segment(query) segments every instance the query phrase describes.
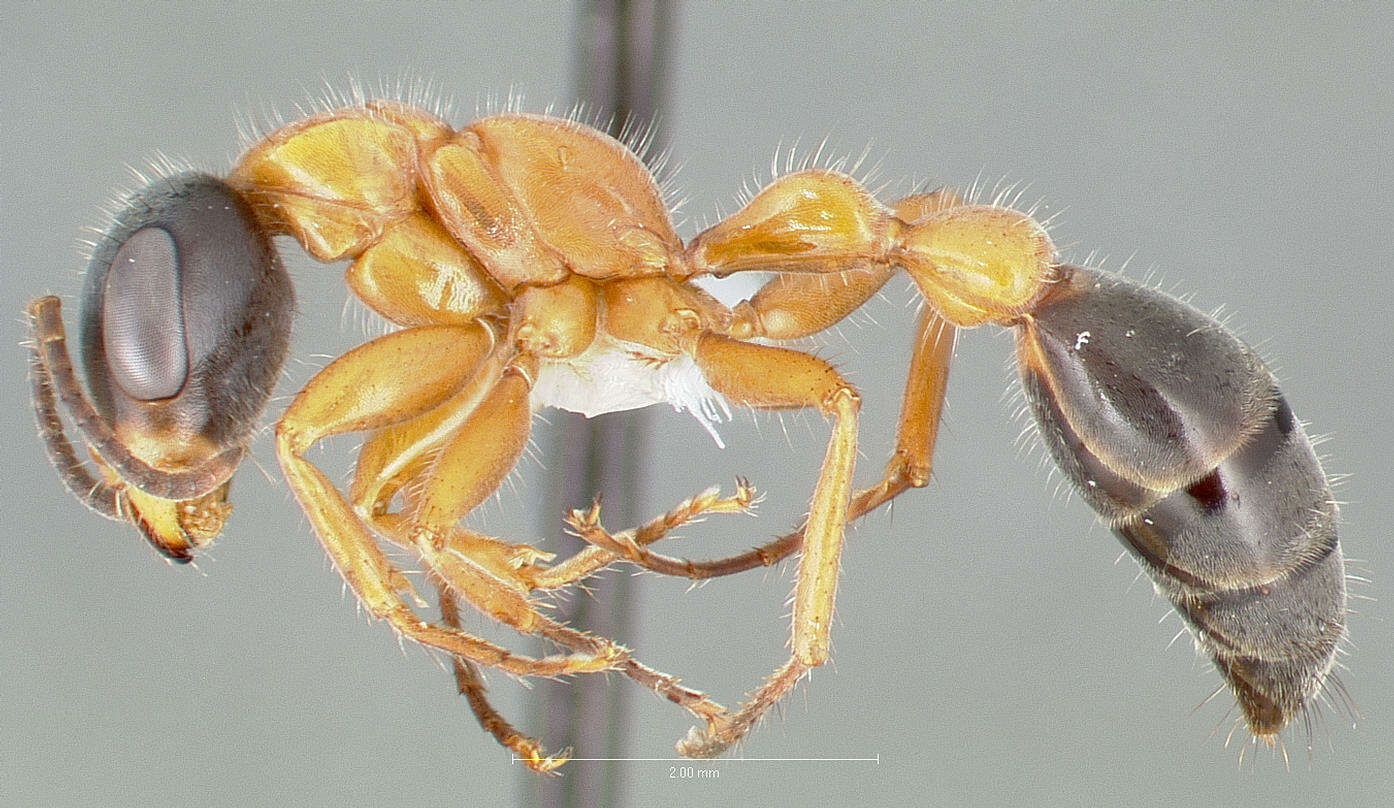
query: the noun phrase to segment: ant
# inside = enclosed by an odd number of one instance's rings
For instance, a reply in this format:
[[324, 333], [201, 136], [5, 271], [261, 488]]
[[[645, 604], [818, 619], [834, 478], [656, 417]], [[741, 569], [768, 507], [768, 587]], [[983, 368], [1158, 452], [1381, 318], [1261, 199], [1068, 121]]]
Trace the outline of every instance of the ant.
[[[1323, 689], [1345, 626], [1344, 571], [1329, 483], [1304, 432], [1259, 357], [1216, 321], [1169, 296], [1100, 270], [1063, 264], [1042, 224], [1011, 208], [967, 203], [949, 190], [915, 194], [885, 205], [848, 174], [820, 168], [778, 177], [740, 210], [684, 244], [650, 172], [625, 144], [574, 120], [512, 112], [482, 118], [459, 130], [429, 113], [394, 101], [370, 101], [305, 117], [257, 140], [222, 179], [192, 172], [158, 178], [128, 199], [91, 258], [81, 322], [86, 394], [68, 356], [58, 298], [32, 301], [34, 405], [49, 453], [70, 491], [99, 514], [134, 523], [165, 556], [182, 562], [223, 529], [229, 485], [286, 354], [293, 294], [271, 239], [288, 235], [320, 262], [352, 260], [345, 279], [357, 297], [399, 328], [332, 361], [301, 390], [276, 424], [276, 451], [286, 480], [335, 566], [364, 607], [406, 638], [451, 655], [458, 684], [484, 728], [540, 773], [565, 762], [513, 727], [487, 703], [478, 665], [529, 677], [618, 671], [680, 705], [701, 721], [677, 746], [684, 755], [714, 756], [737, 741], [812, 668], [826, 663], [845, 525], [928, 480], [956, 330], [992, 323], [1013, 329], [1025, 395], [1050, 455], [1172, 602], [1233, 691], [1251, 732], [1268, 742]], [[662, 555], [649, 546], [701, 513], [749, 511], [757, 497], [744, 481], [729, 498], [709, 490], [645, 525], [613, 533], [600, 526], [598, 504], [566, 519], [591, 546], [568, 559], [466, 529], [460, 521], [497, 490], [523, 453], [535, 410], [550, 406], [594, 414], [666, 402], [708, 421], [714, 408], [815, 409], [831, 421], [831, 434], [805, 519], [796, 531], [749, 552], [701, 563]], [[790, 657], [735, 711], [642, 664], [621, 644], [557, 623], [539, 610], [535, 594], [576, 584], [620, 559], [666, 574], [702, 579], [771, 564], [798, 552]], [[893, 454], [879, 482], [853, 490], [861, 394], [826, 360], [778, 344], [836, 326], [903, 270], [923, 297]], [[552, 641], [566, 653], [534, 658], [517, 654], [460, 629], [459, 600], [504, 625]], [[351, 484], [343, 491], [306, 456], [316, 441], [352, 431], [366, 434]], [[750, 299], [727, 308], [693, 281], [751, 271], [774, 274]], [[440, 597], [440, 621], [420, 617], [424, 601], [383, 545], [419, 557]], [[64, 433], [60, 399], [100, 472], [93, 477]]]

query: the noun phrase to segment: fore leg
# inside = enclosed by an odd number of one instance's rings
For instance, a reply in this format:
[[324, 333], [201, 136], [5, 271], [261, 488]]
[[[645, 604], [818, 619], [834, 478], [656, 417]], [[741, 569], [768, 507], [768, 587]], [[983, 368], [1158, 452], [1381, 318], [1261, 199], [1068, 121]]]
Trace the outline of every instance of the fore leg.
[[448, 587], [488, 615], [521, 632], [538, 635], [576, 652], [573, 658], [594, 660], [593, 670], [615, 669], [682, 707], [709, 724], [726, 711], [699, 692], [682, 686], [676, 678], [652, 669], [633, 659], [627, 650], [609, 640], [572, 629], [541, 614], [527, 596], [536, 586], [532, 578], [535, 556], [519, 559], [515, 547], [455, 526], [460, 519], [494, 491], [525, 445], [530, 411], [528, 396], [535, 367], [510, 368], [456, 434], [440, 449], [419, 486], [412, 486], [407, 517], [394, 520], [387, 514], [375, 521], [400, 542], [409, 543]]
[[[548, 555], [526, 545], [513, 545], [457, 527], [445, 535], [446, 553], [458, 556], [452, 563], [442, 564], [442, 568], [460, 576], [469, 585], [476, 599], [487, 595], [486, 606], [494, 607], [490, 614], [515, 629], [540, 636], [583, 655], [598, 655], [623, 650], [608, 641], [572, 629], [540, 614], [530, 602], [523, 600], [530, 627], [526, 630], [516, 623], [517, 600], [522, 593], [542, 588], [550, 568], [533, 564], [539, 557]], [[727, 712], [723, 706], [709, 699], [704, 693], [683, 686], [677, 678], [648, 667], [625, 652], [625, 656], [616, 663], [615, 670], [662, 697], [685, 709], [695, 717], [709, 723]], [[385, 514], [372, 521], [386, 536], [400, 543], [412, 532], [402, 514]], [[437, 585], [453, 599], [460, 580], [453, 586], [441, 580], [437, 571]], [[522, 587], [512, 583], [515, 573], [526, 582]], [[598, 566], [609, 563], [611, 557]], [[511, 582], [502, 586], [499, 581]]]
[[[304, 457], [310, 446], [319, 439], [339, 433], [380, 428], [421, 414], [445, 402], [471, 378], [471, 374], [493, 347], [492, 333], [483, 325], [417, 328], [393, 333], [351, 351], [320, 372], [296, 398], [277, 426], [277, 451], [286, 478], [331, 558], [366, 609], [411, 639], [461, 657], [519, 675], [556, 675], [612, 669], [617, 659], [583, 654], [537, 659], [516, 654], [455, 629], [420, 619], [399, 594], [410, 588], [404, 576], [387, 560], [371, 531], [325, 474]], [[451, 356], [459, 359], [452, 362], [419, 362], [420, 356]]]

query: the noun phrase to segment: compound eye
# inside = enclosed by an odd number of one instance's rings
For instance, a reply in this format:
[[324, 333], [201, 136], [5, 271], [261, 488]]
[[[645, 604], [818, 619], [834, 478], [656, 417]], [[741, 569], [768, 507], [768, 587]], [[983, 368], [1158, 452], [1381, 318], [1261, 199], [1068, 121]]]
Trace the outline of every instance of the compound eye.
[[157, 179], [128, 198], [90, 259], [84, 305], [82, 349], [94, 410], [111, 425], [128, 418], [127, 427], [153, 419], [182, 435], [201, 434], [217, 447], [230, 447], [245, 440], [273, 385], [287, 344], [293, 294], [268, 235], [259, 228], [250, 205], [227, 183], [209, 175], [187, 173]]
[[188, 378], [189, 366], [181, 292], [178, 248], [172, 235], [162, 227], [150, 226], [137, 230], [118, 249], [107, 274], [102, 314], [107, 359], [113, 379], [127, 395], [137, 400], [150, 401], [174, 397], [183, 388]]

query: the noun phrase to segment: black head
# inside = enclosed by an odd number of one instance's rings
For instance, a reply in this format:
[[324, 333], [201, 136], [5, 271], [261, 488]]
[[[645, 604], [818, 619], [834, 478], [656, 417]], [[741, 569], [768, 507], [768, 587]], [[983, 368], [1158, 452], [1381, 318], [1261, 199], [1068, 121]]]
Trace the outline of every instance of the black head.
[[[46, 419], [41, 382], [51, 400], [56, 390], [102, 467], [104, 484], [119, 499], [112, 510], [136, 522], [166, 554], [187, 559], [188, 546], [217, 533], [226, 513], [226, 482], [237, 464], [275, 383], [288, 345], [293, 302], [292, 287], [269, 238], [242, 197], [218, 178], [194, 172], [157, 179], [126, 200], [98, 245], [89, 263], [81, 319], [81, 344], [90, 405], [68, 362], [56, 298], [31, 303], [38, 354], [35, 364], [35, 403], [52, 457], [76, 494], [85, 484], [55, 441], [66, 443], [55, 415]], [[79, 497], [104, 512], [87, 492]]]

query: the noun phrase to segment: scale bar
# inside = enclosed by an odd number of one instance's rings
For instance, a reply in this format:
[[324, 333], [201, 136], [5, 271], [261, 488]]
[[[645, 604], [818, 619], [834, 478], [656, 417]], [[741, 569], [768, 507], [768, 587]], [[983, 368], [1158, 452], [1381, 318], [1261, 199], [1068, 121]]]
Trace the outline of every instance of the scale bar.
[[[750, 762], [870, 762], [880, 764], [879, 752], [875, 757], [743, 757], [721, 758], [657, 757], [568, 757], [567, 762], [679, 762], [691, 765], [708, 765], [749, 761]], [[525, 762], [525, 760], [514, 756], [511, 761], [515, 763]]]

